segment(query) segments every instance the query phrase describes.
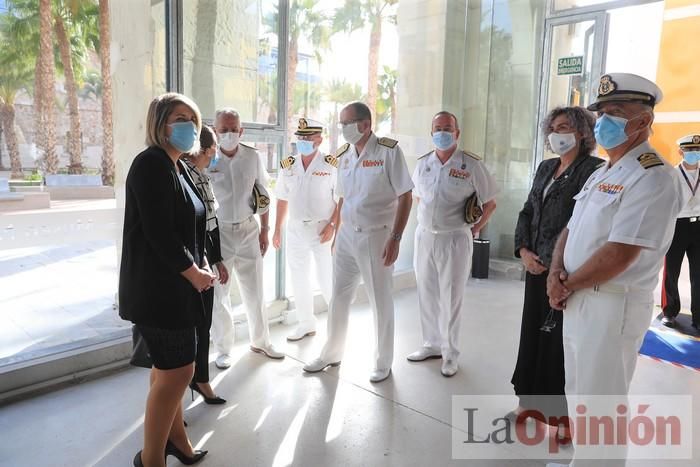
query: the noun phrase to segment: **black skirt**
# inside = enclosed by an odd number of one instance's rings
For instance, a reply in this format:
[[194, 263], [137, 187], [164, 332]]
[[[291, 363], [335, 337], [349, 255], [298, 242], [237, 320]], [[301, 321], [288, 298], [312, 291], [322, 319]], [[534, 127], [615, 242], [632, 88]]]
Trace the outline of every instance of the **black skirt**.
[[547, 419], [551, 416], [562, 417], [567, 415], [567, 407], [564, 389], [565, 381], [563, 342], [562, 333], [563, 312], [555, 309], [551, 318], [555, 325], [547, 332], [541, 329], [550, 312], [549, 302], [546, 291], [547, 272], [540, 275], [526, 274], [524, 303], [518, 357], [512, 380], [515, 392], [520, 397], [520, 404], [523, 408], [541, 411]]
[[156, 328], [137, 324], [136, 327], [142, 338], [146, 344], [150, 358], [154, 367], [161, 370], [169, 370], [179, 368], [185, 366], [194, 362], [196, 351], [196, 332], [195, 327], [179, 329], [170, 329]]

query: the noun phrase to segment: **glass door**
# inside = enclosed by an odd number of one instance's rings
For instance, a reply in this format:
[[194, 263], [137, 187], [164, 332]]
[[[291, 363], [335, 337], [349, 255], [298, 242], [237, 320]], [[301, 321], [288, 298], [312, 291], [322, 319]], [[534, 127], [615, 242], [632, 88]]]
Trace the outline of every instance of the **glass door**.
[[544, 57], [540, 90], [538, 129], [535, 163], [539, 164], [543, 159], [555, 156], [546, 152], [541, 126], [549, 111], [558, 106], [587, 106], [595, 97], [595, 87], [604, 65], [607, 14], [603, 12], [552, 19], [546, 22], [545, 29]]

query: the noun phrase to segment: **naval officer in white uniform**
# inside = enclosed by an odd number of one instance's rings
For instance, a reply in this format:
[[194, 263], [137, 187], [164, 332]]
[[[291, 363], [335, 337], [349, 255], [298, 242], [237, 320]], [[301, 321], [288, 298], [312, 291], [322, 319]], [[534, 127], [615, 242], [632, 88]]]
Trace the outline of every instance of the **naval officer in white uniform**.
[[662, 295], [663, 324], [669, 327], [674, 327], [681, 308], [681, 302], [678, 286], [678, 281], [684, 257], [687, 255], [691, 288], [691, 299], [690, 308], [692, 316], [692, 326], [700, 330], [700, 192], [698, 188], [700, 184], [700, 133], [685, 136], [677, 141], [679, 152], [683, 159], [676, 168], [675, 173], [681, 185], [682, 196], [681, 203], [682, 209], [676, 220], [673, 240], [665, 258], [664, 267]]
[[[436, 149], [419, 158], [413, 177], [415, 186], [414, 195], [418, 205], [414, 260], [423, 343], [421, 348], [407, 357], [409, 361], [421, 361], [433, 358], [442, 358], [442, 376], [452, 377], [458, 370], [460, 320], [466, 284], [471, 268], [473, 237], [485, 226], [496, 207], [495, 195], [499, 192], [495, 181], [478, 155], [458, 149], [460, 131], [456, 116], [446, 111], [436, 113], [432, 121], [431, 135]], [[469, 198], [475, 193], [484, 213], [477, 221], [465, 219], [465, 206]]]
[[394, 336], [394, 310], [392, 294], [393, 280], [393, 265], [397, 258], [401, 239], [411, 209], [413, 184], [402, 152], [396, 140], [378, 137], [371, 130], [371, 112], [364, 103], [356, 102], [346, 106], [340, 113], [343, 137], [349, 144], [342, 146], [336, 154], [338, 161], [338, 188], [340, 216], [339, 229], [335, 244], [333, 294], [327, 323], [328, 337], [320, 356], [303, 367], [306, 372], [317, 372], [340, 363], [344, 351], [350, 305], [361, 278], [363, 278], [374, 316], [374, 358], [370, 381], [379, 382], [389, 377], [393, 358]]
[[319, 147], [323, 141], [323, 124], [312, 119], [300, 118], [295, 134], [298, 138], [296, 146], [300, 156], [290, 156], [281, 161], [276, 187], [277, 207], [273, 245], [276, 249], [280, 248], [285, 221], [288, 215], [286, 243], [286, 253], [295, 300], [297, 317], [299, 322], [295, 330], [287, 337], [287, 341], [298, 341], [317, 332], [310, 272], [312, 258], [315, 264], [317, 279], [326, 302], [330, 304], [332, 289], [332, 264], [331, 245], [338, 217], [336, 197], [337, 163], [334, 156], [321, 154]]
[[[610, 161], [593, 173], [577, 196], [572, 217], [556, 244], [548, 280], [548, 293], [552, 308], [564, 309], [563, 336], [565, 363], [565, 389], [571, 410], [583, 395], [616, 395], [609, 401], [622, 400], [627, 396], [644, 335], [649, 325], [654, 305], [653, 295], [664, 256], [671, 242], [676, 216], [680, 209], [680, 191], [672, 169], [648, 143], [654, 118], [653, 107], [662, 100], [662, 91], [652, 82], [635, 74], [611, 73], [600, 77], [597, 99], [588, 109], [599, 113], [595, 128], [596, 140], [606, 151]], [[574, 459], [573, 466], [624, 466], [625, 447], [597, 446], [595, 456], [603, 460]], [[615, 405], [607, 406], [611, 415], [615, 415]]]
[[[216, 156], [216, 163], [209, 171], [215, 195], [220, 204], [217, 213], [220, 225], [221, 251], [225, 266], [235, 274], [247, 316], [250, 340], [250, 349], [274, 359], [284, 358], [284, 354], [276, 350], [270, 342], [268, 326], [263, 295], [263, 259], [269, 244], [269, 212], [269, 198], [265, 192], [269, 178], [256, 148], [239, 143], [243, 130], [239, 115], [235, 110], [229, 108], [216, 111], [215, 128], [219, 142], [219, 150]], [[234, 341], [234, 331], [230, 298], [230, 280], [225, 284], [216, 283], [212, 327], [212, 336], [215, 347], [219, 353], [215, 363], [218, 368], [230, 367], [230, 354]], [[255, 214], [260, 214], [260, 227], [255, 219]]]

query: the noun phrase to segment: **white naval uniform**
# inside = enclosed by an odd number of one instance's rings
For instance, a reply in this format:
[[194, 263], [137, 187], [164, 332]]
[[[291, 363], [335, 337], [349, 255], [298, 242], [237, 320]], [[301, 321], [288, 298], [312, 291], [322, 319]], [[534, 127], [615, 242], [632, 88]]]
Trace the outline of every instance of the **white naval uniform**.
[[[393, 265], [385, 268], [382, 253], [391, 232], [398, 205], [398, 197], [412, 190], [413, 184], [402, 151], [395, 141], [387, 138], [379, 139], [372, 133], [359, 157], [353, 144], [338, 159], [338, 194], [343, 200], [341, 211], [341, 225], [336, 239], [334, 261], [333, 295], [328, 318], [328, 339], [319, 358], [327, 362], [341, 361], [344, 351], [350, 305], [361, 279], [364, 281], [374, 316], [375, 333], [374, 346], [374, 369], [390, 369], [393, 361], [394, 327], [394, 311], [392, 295], [393, 281]], [[379, 142], [395, 146], [389, 147]]]
[[[223, 261], [228, 270], [235, 273], [244, 306], [246, 311], [251, 345], [261, 348], [270, 346], [268, 325], [264, 307], [263, 288], [263, 259], [260, 251], [259, 234], [259, 227], [253, 215], [252, 189], [256, 181], [267, 187], [269, 177], [259, 155], [255, 149], [240, 143], [236, 154], [231, 158], [218, 151], [216, 166], [209, 171], [215, 196], [219, 202], [218, 216], [220, 228], [221, 246]], [[215, 348], [221, 354], [228, 354], [233, 347], [235, 334], [232, 319], [232, 307], [230, 299], [231, 280], [224, 285], [216, 282], [214, 289], [214, 305], [212, 323], [212, 336]]]
[[310, 276], [311, 258], [315, 263], [318, 282], [326, 302], [330, 304], [332, 289], [332, 267], [331, 242], [321, 243], [319, 234], [328, 223], [336, 207], [336, 192], [337, 168], [330, 162], [336, 160], [331, 156], [327, 161], [324, 155], [318, 152], [304, 171], [302, 156], [287, 158], [293, 161], [289, 167], [280, 169], [277, 179], [276, 190], [277, 199], [288, 201], [287, 240], [286, 244], [287, 262], [290, 270], [292, 287], [294, 291], [299, 328], [308, 331], [315, 330], [315, 322], [312, 290]]
[[434, 151], [420, 158], [413, 174], [415, 186], [414, 195], [419, 199], [417, 211], [418, 227], [415, 234], [414, 268], [416, 273], [418, 298], [424, 347], [441, 352], [444, 359], [457, 358], [459, 354], [459, 331], [464, 292], [471, 268], [473, 241], [471, 227], [464, 219], [466, 199], [476, 191], [481, 204], [493, 200], [498, 192], [496, 182], [482, 162], [473, 155], [457, 149], [443, 165]]
[[[568, 225], [569, 233], [564, 252], [564, 267], [569, 274], [575, 273], [606, 241], [641, 246], [642, 250], [636, 260], [624, 271], [608, 282], [595, 287], [574, 292], [567, 301], [563, 323], [563, 337], [566, 377], [565, 388], [571, 411], [579, 399], [575, 400], [576, 396], [597, 395], [615, 395], [626, 397], [636, 365], [637, 355], [650, 322], [654, 304], [653, 295], [664, 256], [672, 240], [675, 218], [680, 209], [678, 184], [670, 166], [662, 160], [648, 143], [644, 142], [631, 150], [612, 167], [605, 165], [592, 174], [582, 190], [574, 197], [577, 202]], [[617, 466], [624, 465], [624, 459], [601, 461], [575, 459], [573, 465]], [[600, 458], [606, 458], [614, 447], [603, 447]]]

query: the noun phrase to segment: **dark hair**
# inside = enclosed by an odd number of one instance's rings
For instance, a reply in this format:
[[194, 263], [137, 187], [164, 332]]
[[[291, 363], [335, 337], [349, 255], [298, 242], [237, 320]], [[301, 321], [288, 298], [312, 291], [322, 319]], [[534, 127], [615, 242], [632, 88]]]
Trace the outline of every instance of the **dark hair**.
[[205, 150], [211, 148], [215, 143], [215, 132], [211, 127], [207, 125], [203, 125], [200, 134], [200, 146], [201, 150]]
[[369, 107], [365, 104], [356, 100], [355, 102], [349, 103], [345, 108], [351, 108], [357, 119], [364, 120], [369, 120], [372, 124], [372, 116]]
[[596, 142], [594, 134], [594, 130], [596, 119], [593, 113], [582, 107], [574, 106], [570, 107], [557, 107], [550, 112], [545, 119], [542, 125], [542, 129], [545, 137], [545, 144], [548, 150], [553, 151], [549, 143], [548, 137], [552, 132], [550, 128], [554, 120], [558, 117], [562, 115], [566, 116], [571, 126], [582, 136], [580, 141], [579, 152], [577, 156], [586, 155], [591, 155], [596, 146]]
[[459, 125], [457, 117], [452, 113], [448, 111], [444, 110], [438, 112], [434, 115], [433, 120], [441, 116], [447, 116], [451, 117], [454, 121], [455, 125], [455, 129], [459, 130]]

